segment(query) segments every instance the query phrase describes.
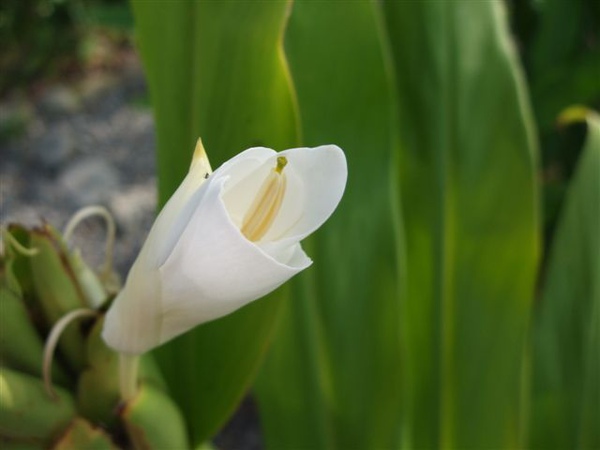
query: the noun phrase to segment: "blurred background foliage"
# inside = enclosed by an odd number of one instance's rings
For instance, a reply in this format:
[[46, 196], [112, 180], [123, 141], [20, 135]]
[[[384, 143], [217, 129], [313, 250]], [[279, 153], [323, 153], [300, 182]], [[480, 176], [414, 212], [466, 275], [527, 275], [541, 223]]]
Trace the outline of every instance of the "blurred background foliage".
[[111, 64], [111, 53], [120, 46], [130, 45], [133, 31], [133, 19], [128, 2], [119, 0], [10, 0], [0, 3], [0, 95], [16, 89], [29, 90], [35, 87], [38, 83], [56, 79], [71, 78], [83, 72]]
[[22, 2], [16, 1], [3, 2], [0, 6], [0, 37], [2, 44], [0, 64], [1, 72], [0, 93], [16, 84], [27, 83], [38, 77], [51, 75], [75, 56], [78, 40], [78, 34], [76, 30], [73, 5], [66, 2], [58, 2], [47, 0], [30, 0]]
[[528, 78], [531, 99], [536, 118], [537, 130], [541, 145], [542, 157], [542, 173], [545, 193], [544, 203], [546, 242], [552, 234], [564, 196], [568, 180], [572, 175], [582, 146], [584, 126], [574, 127], [568, 130], [559, 130], [555, 125], [557, 117], [563, 109], [573, 104], [583, 104], [597, 110], [600, 106], [600, 5], [594, 0], [567, 0], [523, 1], [510, 1], [511, 19], [520, 56]]
[[[183, 337], [157, 352], [173, 393], [190, 420], [190, 433], [196, 444], [211, 437], [225, 421], [257, 372], [273, 335], [275, 340], [258, 377], [257, 388], [266, 443], [270, 449], [303, 445], [312, 448], [452, 447], [545, 448], [595, 448], [599, 438], [593, 424], [600, 411], [598, 340], [600, 325], [599, 167], [598, 118], [582, 111], [557, 126], [558, 115], [573, 103], [600, 110], [600, 4], [593, 0], [507, 0], [503, 2], [267, 2], [177, 2], [162, 10], [159, 2], [114, 0], [25, 0], [3, 2], [0, 8], [0, 92], [29, 89], [43, 81], [110, 63], [110, 49], [139, 43], [157, 121], [161, 203], [166, 200], [185, 172], [195, 139], [201, 133], [214, 166], [254, 144], [282, 148], [335, 142], [347, 151], [350, 170], [349, 192], [332, 222], [305, 245], [316, 267], [267, 299]], [[506, 6], [506, 18], [495, 6]]]

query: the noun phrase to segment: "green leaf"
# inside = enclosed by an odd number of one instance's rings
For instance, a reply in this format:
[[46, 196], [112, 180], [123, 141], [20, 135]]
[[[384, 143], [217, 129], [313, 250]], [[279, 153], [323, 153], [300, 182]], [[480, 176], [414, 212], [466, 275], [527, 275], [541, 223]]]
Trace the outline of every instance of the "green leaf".
[[[0, 256], [0, 310], [3, 314], [0, 314], [0, 364], [36, 376], [41, 376], [44, 344], [36, 328], [24, 298], [19, 279], [15, 274], [15, 264], [19, 259], [29, 257], [18, 253], [11, 247], [7, 237], [4, 254]], [[53, 368], [52, 374], [54, 380], [64, 385], [69, 381], [57, 363]]]
[[77, 405], [79, 413], [84, 417], [94, 423], [101, 423], [106, 427], [114, 427], [117, 421], [116, 411], [120, 401], [119, 380], [118, 375], [119, 371], [118, 362], [119, 358], [117, 353], [107, 347], [100, 335], [104, 322], [103, 317], [94, 323], [86, 339], [85, 346], [85, 352], [86, 360], [85, 369], [79, 374], [77, 386]]
[[582, 30], [583, 16], [586, 0], [546, 0], [539, 3], [539, 11], [540, 15], [538, 28], [532, 46], [531, 62], [532, 70], [536, 76], [543, 75], [544, 71], [568, 60], [576, 53], [579, 42], [579, 35]]
[[112, 442], [110, 437], [104, 432], [102, 428], [95, 428], [88, 422], [81, 418], [75, 418], [61, 437], [51, 448], [53, 450], [70, 450], [74, 449], [97, 450], [119, 450]]
[[[46, 323], [44, 332], [48, 332], [56, 322], [69, 312], [75, 309], [90, 307], [87, 303], [85, 293], [80, 286], [71, 262], [68, 251], [59, 233], [48, 224], [44, 224], [42, 227], [34, 229], [30, 232], [30, 246], [39, 252], [29, 259], [34, 289], [34, 297], [43, 311]], [[84, 366], [84, 357], [83, 334], [81, 328], [71, 323], [61, 335], [59, 342], [59, 348], [66, 358], [72, 370], [79, 371]]]
[[60, 388], [55, 389], [57, 399], [50, 399], [44, 389], [43, 383], [40, 379], [3, 367], [0, 370], [0, 436], [9, 438], [22, 439], [33, 441], [41, 441], [47, 444], [63, 430], [75, 415], [75, 408], [73, 400], [68, 392]]
[[186, 434], [184, 417], [171, 398], [151, 383], [142, 382], [135, 397], [127, 402], [119, 413], [132, 444], [133, 448], [142, 450], [163, 449], [171, 448], [184, 450], [190, 448]]
[[587, 120], [588, 133], [583, 151], [569, 189], [561, 217], [550, 252], [541, 301], [536, 319], [534, 341], [535, 345], [532, 424], [532, 447], [542, 449], [576, 448], [591, 449], [600, 448], [600, 327], [600, 116], [589, 111], [581, 118], [581, 109], [570, 109], [563, 117], [569, 120]]
[[538, 212], [534, 168], [536, 149], [528, 104], [501, 2], [423, 1], [383, 2], [395, 70], [402, 150], [399, 165], [407, 248], [407, 300], [402, 303], [404, 354], [403, 390], [405, 401], [404, 441], [406, 448], [523, 448], [521, 389], [522, 361], [531, 307], [538, 254]]
[[44, 450], [45, 446], [41, 443], [15, 441], [10, 439], [6, 439], [0, 438], [0, 445], [3, 450]]
[[296, 121], [288, 76], [280, 50], [282, 29], [289, 2], [252, 2], [242, 5], [238, 2], [182, 1], [165, 8], [155, 2], [133, 0], [132, 4], [137, 27], [138, 40], [147, 76], [156, 119], [158, 146], [160, 203], [164, 204], [177, 187], [187, 172], [196, 140], [200, 135], [214, 167], [250, 146], [263, 145], [281, 149], [289, 147], [296, 142]]
[[[43, 342], [32, 323], [26, 309], [22, 297], [1, 283], [0, 288], [0, 325], [1, 329], [0, 340], [0, 362], [2, 366], [7, 366], [32, 375], [41, 376], [43, 353]], [[54, 378], [63, 384], [68, 380], [58, 366], [53, 371]]]
[[296, 1], [293, 7], [285, 37], [285, 49], [297, 94], [304, 146], [335, 143], [345, 150], [350, 175], [344, 197], [334, 216], [304, 245], [315, 265], [291, 283], [293, 292], [257, 386], [262, 423], [268, 448], [350, 449], [393, 448], [397, 446], [400, 408], [400, 360], [398, 280], [395, 243], [402, 237], [394, 229], [395, 213], [392, 208], [392, 175], [391, 164], [393, 144], [391, 86], [384, 59], [378, 10], [373, 2]]
[[[133, 0], [133, 6], [141, 52], [147, 75], [157, 124], [160, 204], [164, 203], [177, 186], [187, 171], [196, 139], [201, 135], [214, 168], [245, 148], [262, 145], [280, 150], [294, 146], [297, 141], [296, 118], [289, 78], [281, 53], [281, 36], [289, 2], [182, 1], [169, 3], [168, 9], [159, 2]], [[255, 303], [228, 317], [203, 326], [175, 340], [156, 352], [171, 389], [192, 429], [192, 445], [196, 446], [214, 434], [233, 410], [258, 367], [279, 310], [278, 298], [283, 292]]]

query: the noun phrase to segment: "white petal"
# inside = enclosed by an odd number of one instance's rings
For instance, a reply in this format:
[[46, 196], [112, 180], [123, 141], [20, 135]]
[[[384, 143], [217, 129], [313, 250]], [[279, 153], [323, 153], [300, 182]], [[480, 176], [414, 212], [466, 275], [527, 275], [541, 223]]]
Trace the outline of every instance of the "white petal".
[[223, 316], [270, 292], [312, 263], [298, 245], [288, 257], [288, 264], [277, 260], [244, 237], [231, 219], [221, 197], [227, 178], [217, 177], [205, 185], [207, 192], [174, 250], [160, 270], [162, 277], [163, 318], [160, 341], [165, 342], [197, 325]]
[[[225, 189], [224, 200], [233, 222], [239, 227], [245, 214], [268, 174], [276, 165], [277, 156], [285, 156], [288, 161], [284, 170], [287, 177], [287, 189], [278, 215], [269, 230], [261, 240], [261, 245], [270, 242], [265, 248], [274, 248], [274, 242], [279, 241], [278, 246], [287, 246], [304, 238], [321, 226], [333, 212], [341, 199], [347, 181], [347, 166], [344, 154], [338, 146], [326, 145], [314, 148], [298, 148], [272, 154], [262, 160], [262, 164], [247, 169], [248, 174], [243, 180], [233, 174]], [[229, 174], [227, 170], [223, 170], [223, 175]]]
[[[179, 187], [162, 209], [153, 226], [144, 245], [147, 254], [145, 258], [146, 262], [157, 268], [164, 263], [177, 242], [204, 195], [204, 191], [201, 187], [206, 180], [206, 168], [203, 164], [193, 165]], [[265, 148], [258, 147], [249, 149], [237, 155], [222, 165], [210, 178], [215, 178], [225, 171], [230, 171], [239, 176], [245, 176], [246, 172], [251, 170], [275, 152]]]
[[302, 148], [287, 150], [277, 155], [287, 157], [288, 183], [287, 191], [281, 208], [278, 217], [263, 240], [279, 241], [280, 245], [300, 241], [320, 227], [331, 215], [341, 200], [345, 188], [347, 177], [347, 163], [343, 152], [339, 147], [332, 145], [328, 145], [312, 148]]
[[260, 147], [246, 150], [232, 160], [220, 167], [216, 173], [217, 177], [227, 177], [228, 179], [225, 189], [223, 193], [223, 198], [230, 216], [233, 223], [240, 227], [244, 216], [261, 186], [268, 174], [275, 166], [275, 161], [278, 154], [273, 150]]
[[125, 285], [113, 302], [106, 315], [102, 336], [109, 346], [120, 352], [132, 354], [139, 354], [149, 350], [159, 344], [159, 335], [161, 327], [161, 318], [160, 279], [157, 271], [149, 271], [145, 269], [143, 258], [138, 257], [129, 274]]
[[[158, 217], [127, 279], [124, 289], [117, 297], [107, 314], [103, 335], [108, 344], [119, 351], [127, 353], [142, 353], [200, 324], [223, 316], [268, 293], [311, 264], [298, 242], [320, 226], [331, 214], [341, 199], [347, 176], [346, 162], [342, 151], [334, 145], [314, 148], [291, 149], [278, 154], [267, 148], [249, 149], [226, 162], [205, 181], [203, 164], [193, 164], [190, 172]], [[275, 166], [277, 156], [285, 156], [288, 161], [286, 168], [287, 188], [282, 205], [274, 222], [260, 242], [251, 242], [243, 236], [239, 229], [242, 219], [268, 174]]]
[[202, 164], [193, 166], [176, 191], [170, 198], [157, 217], [144, 244], [146, 253], [145, 260], [148, 265], [158, 268], [166, 259], [174, 247], [196, 207], [199, 203], [204, 191], [200, 188], [206, 180], [206, 173]]

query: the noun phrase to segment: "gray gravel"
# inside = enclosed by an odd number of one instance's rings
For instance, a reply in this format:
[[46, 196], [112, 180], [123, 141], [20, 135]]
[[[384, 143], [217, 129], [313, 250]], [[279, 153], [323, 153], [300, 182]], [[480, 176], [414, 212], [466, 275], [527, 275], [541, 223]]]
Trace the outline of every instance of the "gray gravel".
[[[72, 86], [58, 85], [49, 86], [34, 99], [9, 98], [0, 102], [0, 126], [21, 121], [21, 132], [0, 141], [0, 178], [1, 220], [4, 225], [13, 221], [35, 226], [43, 219], [61, 229], [71, 215], [84, 206], [98, 204], [107, 207], [115, 217], [118, 229], [118, 238], [115, 253], [115, 266], [121, 274], [125, 274], [141, 245], [152, 223], [156, 207], [155, 149], [154, 126], [150, 109], [136, 106], [136, 101], [145, 94], [145, 85], [140, 66], [127, 67], [120, 75], [96, 75]], [[83, 223], [77, 234], [76, 241], [92, 264], [97, 265], [102, 261], [103, 226], [100, 220], [91, 219]]]

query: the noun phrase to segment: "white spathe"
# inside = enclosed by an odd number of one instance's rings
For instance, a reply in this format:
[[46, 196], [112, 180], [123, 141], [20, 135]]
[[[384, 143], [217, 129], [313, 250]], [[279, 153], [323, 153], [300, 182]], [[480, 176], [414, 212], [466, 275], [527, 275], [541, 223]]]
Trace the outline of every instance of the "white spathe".
[[[122, 353], [140, 354], [166, 342], [200, 324], [222, 317], [267, 294], [310, 265], [312, 261], [301, 248], [300, 241], [318, 228], [333, 212], [341, 199], [347, 179], [346, 159], [341, 149], [334, 145], [286, 150], [278, 153], [270, 149], [259, 147], [246, 150], [225, 163], [212, 174], [202, 146], [199, 142], [189, 173], [158, 216], [141, 251], [128, 276], [124, 287], [108, 310], [102, 335], [109, 346]], [[245, 216], [267, 178], [277, 165], [278, 156], [287, 160], [284, 170], [286, 181], [283, 199], [266, 232], [255, 242], [248, 240], [240, 230]]]

